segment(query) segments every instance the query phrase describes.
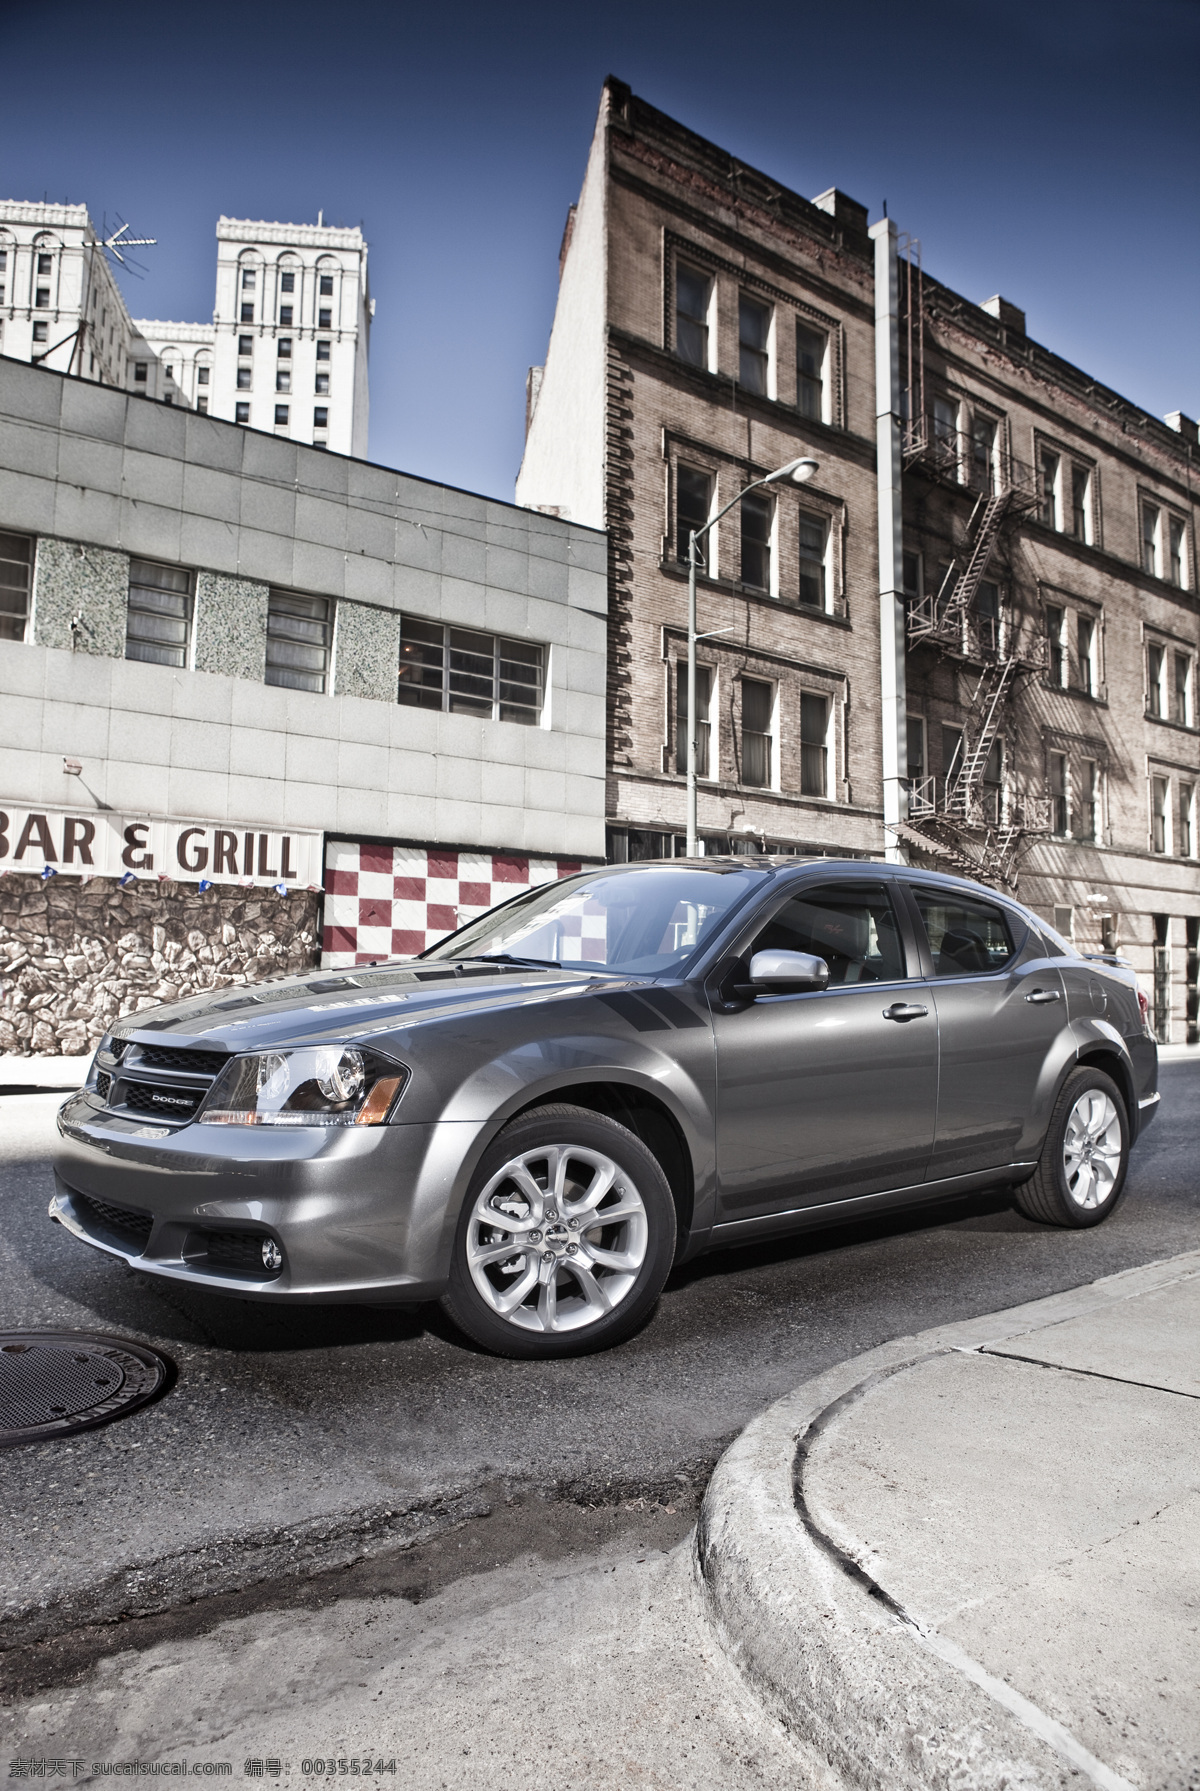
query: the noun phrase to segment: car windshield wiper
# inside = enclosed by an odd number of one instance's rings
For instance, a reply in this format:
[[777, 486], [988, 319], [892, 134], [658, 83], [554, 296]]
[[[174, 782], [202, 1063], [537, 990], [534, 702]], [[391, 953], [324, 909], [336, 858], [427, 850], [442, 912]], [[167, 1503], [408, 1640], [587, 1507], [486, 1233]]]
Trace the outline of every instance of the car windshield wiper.
[[533, 966], [558, 968], [562, 967], [559, 961], [545, 958], [518, 956], [507, 953], [494, 953], [492, 954], [480, 954], [452, 961], [464, 963], [475, 962], [494, 962]]

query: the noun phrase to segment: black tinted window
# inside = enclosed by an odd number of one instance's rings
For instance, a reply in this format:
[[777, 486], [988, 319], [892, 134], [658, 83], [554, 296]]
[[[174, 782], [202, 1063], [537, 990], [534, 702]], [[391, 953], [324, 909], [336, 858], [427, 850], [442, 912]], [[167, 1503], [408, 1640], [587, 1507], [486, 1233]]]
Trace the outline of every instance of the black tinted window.
[[1008, 963], [1013, 954], [1013, 944], [1005, 915], [998, 906], [967, 896], [918, 888], [913, 891], [928, 934], [935, 976], [954, 976], [998, 970]]
[[752, 943], [751, 952], [779, 949], [809, 953], [824, 959], [829, 967], [829, 985], [893, 981], [907, 976], [902, 944], [888, 892], [882, 883], [815, 886], [796, 895], [766, 925]]

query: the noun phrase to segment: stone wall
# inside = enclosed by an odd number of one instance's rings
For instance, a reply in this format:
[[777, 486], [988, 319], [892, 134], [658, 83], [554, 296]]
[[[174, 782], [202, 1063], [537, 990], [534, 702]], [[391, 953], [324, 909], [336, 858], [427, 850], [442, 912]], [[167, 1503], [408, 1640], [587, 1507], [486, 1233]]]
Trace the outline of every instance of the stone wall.
[[43, 879], [29, 875], [0, 876], [0, 1053], [26, 1055], [83, 1054], [123, 1014], [213, 989], [258, 982], [272, 976], [309, 969], [319, 963], [319, 892], [296, 892], [284, 898], [265, 888], [218, 887], [201, 894], [194, 886], [167, 882], [120, 887], [113, 879]]

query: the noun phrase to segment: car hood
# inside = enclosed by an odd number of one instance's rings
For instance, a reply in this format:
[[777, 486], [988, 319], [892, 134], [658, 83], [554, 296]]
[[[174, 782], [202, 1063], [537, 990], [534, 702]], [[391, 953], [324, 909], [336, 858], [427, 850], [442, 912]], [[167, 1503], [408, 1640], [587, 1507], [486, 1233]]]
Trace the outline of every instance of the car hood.
[[647, 981], [583, 969], [542, 969], [513, 965], [426, 965], [416, 962], [383, 967], [320, 973], [316, 972], [242, 989], [228, 988], [124, 1016], [111, 1027], [114, 1038], [138, 1038], [240, 1052], [335, 1040], [362, 1039], [454, 1013], [577, 995], [592, 987], [610, 989]]

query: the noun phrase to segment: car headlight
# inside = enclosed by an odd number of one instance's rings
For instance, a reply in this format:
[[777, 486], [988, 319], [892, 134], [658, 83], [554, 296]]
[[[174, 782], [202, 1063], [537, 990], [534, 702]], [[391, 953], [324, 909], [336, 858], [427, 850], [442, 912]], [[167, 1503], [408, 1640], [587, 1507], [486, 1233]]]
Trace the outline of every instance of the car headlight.
[[332, 1046], [273, 1051], [236, 1057], [221, 1071], [196, 1116], [197, 1123], [237, 1125], [316, 1126], [379, 1125], [385, 1123], [409, 1076], [406, 1069], [359, 1047]]

